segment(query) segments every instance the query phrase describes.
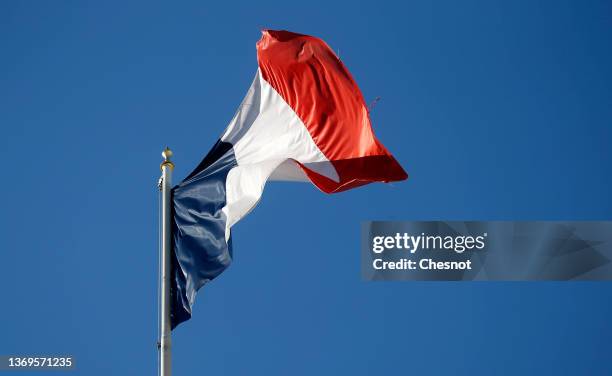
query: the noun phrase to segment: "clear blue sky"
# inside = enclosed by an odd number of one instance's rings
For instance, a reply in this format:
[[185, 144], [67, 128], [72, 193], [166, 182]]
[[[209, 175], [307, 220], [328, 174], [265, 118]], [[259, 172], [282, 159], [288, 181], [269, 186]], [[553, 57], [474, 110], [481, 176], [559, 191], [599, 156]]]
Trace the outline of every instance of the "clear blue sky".
[[154, 375], [156, 371], [157, 190], [161, 149], [167, 144], [175, 150], [175, 182], [192, 170], [222, 132], [245, 93], [256, 70], [255, 44], [262, 28], [276, 28], [320, 36], [332, 46], [352, 72], [368, 101], [381, 97], [372, 115], [376, 133], [411, 175], [408, 181], [391, 185], [377, 184], [329, 197], [307, 184], [269, 183], [259, 206], [233, 229], [235, 264], [198, 295], [193, 319], [174, 331], [174, 369], [177, 375], [372, 375], [611, 374], [612, 283], [373, 283], [360, 280], [359, 222], [374, 219], [611, 219], [612, 178], [612, 5], [605, 1], [424, 1], [393, 5], [380, 2], [255, 2], [249, 6], [233, 2], [39, 2], [3, 1], [0, 6], [0, 117], [3, 177], [0, 187], [0, 354], [73, 354], [77, 359], [76, 375]]

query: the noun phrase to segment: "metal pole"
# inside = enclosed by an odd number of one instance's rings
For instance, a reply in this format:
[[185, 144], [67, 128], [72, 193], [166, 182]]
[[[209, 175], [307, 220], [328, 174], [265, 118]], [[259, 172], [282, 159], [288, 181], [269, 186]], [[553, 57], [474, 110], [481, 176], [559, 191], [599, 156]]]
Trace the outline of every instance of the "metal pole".
[[159, 349], [160, 363], [160, 376], [171, 376], [171, 334], [170, 311], [170, 270], [171, 234], [171, 178], [174, 165], [170, 160], [172, 156], [172, 152], [167, 146], [162, 153], [164, 160], [161, 164], [162, 178], [161, 186], [162, 196], [162, 247], [161, 276], [160, 321], [160, 345]]

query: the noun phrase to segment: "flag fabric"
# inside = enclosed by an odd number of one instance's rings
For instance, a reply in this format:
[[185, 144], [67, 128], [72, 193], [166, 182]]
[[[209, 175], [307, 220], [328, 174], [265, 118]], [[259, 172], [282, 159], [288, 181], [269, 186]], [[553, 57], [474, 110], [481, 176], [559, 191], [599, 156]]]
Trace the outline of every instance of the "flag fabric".
[[257, 45], [258, 70], [246, 96], [223, 134], [195, 170], [173, 189], [173, 241], [171, 287], [171, 322], [173, 328], [190, 317], [197, 290], [228, 267], [232, 260], [231, 227], [252, 210], [260, 199], [267, 180], [300, 181], [311, 182], [324, 193], [335, 193], [376, 181], [386, 182], [404, 180], [407, 175], [399, 164], [376, 138], [372, 130], [367, 107], [360, 91], [347, 69], [325, 42], [315, 37], [284, 31], [265, 30]]

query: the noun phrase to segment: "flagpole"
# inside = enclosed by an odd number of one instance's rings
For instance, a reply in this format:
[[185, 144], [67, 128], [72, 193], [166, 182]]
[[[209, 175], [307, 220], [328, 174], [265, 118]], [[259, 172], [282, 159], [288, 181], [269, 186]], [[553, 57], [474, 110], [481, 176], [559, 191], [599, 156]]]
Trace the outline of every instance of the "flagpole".
[[174, 165], [170, 160], [173, 153], [167, 146], [162, 153], [164, 160], [160, 166], [162, 173], [161, 189], [162, 193], [162, 252], [160, 272], [161, 273], [160, 322], [160, 341], [159, 348], [160, 376], [171, 376], [171, 334], [170, 311], [170, 277], [171, 225], [171, 182], [172, 172]]

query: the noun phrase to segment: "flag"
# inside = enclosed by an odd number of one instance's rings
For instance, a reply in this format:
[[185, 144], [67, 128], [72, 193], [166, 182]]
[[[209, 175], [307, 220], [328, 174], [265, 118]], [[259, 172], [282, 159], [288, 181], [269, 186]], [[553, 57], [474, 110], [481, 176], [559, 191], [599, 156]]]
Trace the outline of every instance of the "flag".
[[315, 37], [284, 31], [265, 30], [257, 45], [258, 70], [247, 94], [224, 133], [194, 171], [173, 189], [173, 242], [171, 284], [171, 322], [173, 328], [190, 317], [197, 290], [224, 271], [232, 261], [231, 227], [253, 209], [260, 199], [267, 180], [300, 181], [311, 182], [324, 193], [335, 193], [376, 181], [386, 182], [403, 180], [408, 177], [400, 165], [376, 138], [372, 129], [367, 108], [360, 90], [344, 65], [325, 42]]

